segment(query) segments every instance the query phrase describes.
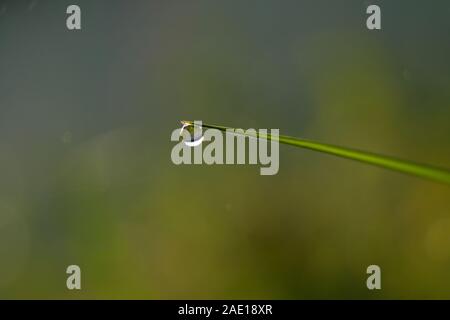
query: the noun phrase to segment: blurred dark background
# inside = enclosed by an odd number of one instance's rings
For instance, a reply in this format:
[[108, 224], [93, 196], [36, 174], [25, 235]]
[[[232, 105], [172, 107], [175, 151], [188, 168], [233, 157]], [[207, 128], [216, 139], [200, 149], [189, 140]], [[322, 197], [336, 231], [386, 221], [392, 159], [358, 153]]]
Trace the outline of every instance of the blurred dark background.
[[[297, 1], [124, 1], [109, 0], [71, 1], [0, 1], [0, 298], [273, 298], [450, 298], [450, 187], [307, 150], [280, 146], [280, 172], [274, 176], [260, 176], [257, 166], [177, 166], [172, 164], [170, 135], [182, 118], [244, 128], [280, 128], [280, 133], [387, 154], [450, 168], [450, 1], [422, 1]], [[77, 292], [66, 289], [66, 267], [72, 263], [82, 267], [82, 290]], [[82, 31], [69, 31], [66, 27], [66, 7], [72, 3], [82, 7]], [[382, 291], [366, 290], [366, 268], [375, 263], [382, 269]], [[382, 11], [382, 31], [366, 30], [367, 5], [379, 4]]]

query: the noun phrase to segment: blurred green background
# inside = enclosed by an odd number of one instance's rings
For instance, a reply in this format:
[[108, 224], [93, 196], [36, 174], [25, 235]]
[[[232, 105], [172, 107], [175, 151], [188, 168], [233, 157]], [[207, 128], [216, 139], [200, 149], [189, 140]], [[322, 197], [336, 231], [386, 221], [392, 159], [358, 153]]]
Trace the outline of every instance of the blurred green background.
[[[277, 176], [260, 176], [258, 166], [177, 166], [171, 163], [171, 133], [183, 118], [243, 128], [280, 128], [280, 133], [387, 154], [450, 168], [450, 4], [449, 0], [423, 1], [299, 1], [143, 1], [83, 0], [71, 1], [0, 1], [0, 298], [153, 298], [269, 298], [276, 299], [343, 298], [450, 298], [450, 187], [351, 161], [280, 145], [280, 170]], [[82, 31], [66, 30], [66, 7], [74, 2], [82, 8]], [[69, 291], [66, 287], [66, 267], [72, 263], [82, 267], [82, 291]], [[376, 3], [382, 8], [382, 31], [366, 30], [366, 7]], [[374, 292], [366, 289], [366, 268], [375, 263], [382, 269], [382, 290]]]

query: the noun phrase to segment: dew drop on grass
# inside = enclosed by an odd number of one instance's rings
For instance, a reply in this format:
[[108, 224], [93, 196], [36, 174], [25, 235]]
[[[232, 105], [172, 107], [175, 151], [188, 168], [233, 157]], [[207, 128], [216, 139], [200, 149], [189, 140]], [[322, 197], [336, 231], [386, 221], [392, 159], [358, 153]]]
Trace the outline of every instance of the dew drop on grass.
[[202, 134], [202, 132], [201, 127], [190, 122], [188, 122], [182, 121], [182, 127], [180, 130], [180, 137], [185, 129], [188, 133], [189, 131], [190, 139], [189, 141], [184, 141], [185, 145], [191, 147], [195, 147], [199, 145], [203, 142], [204, 138]]

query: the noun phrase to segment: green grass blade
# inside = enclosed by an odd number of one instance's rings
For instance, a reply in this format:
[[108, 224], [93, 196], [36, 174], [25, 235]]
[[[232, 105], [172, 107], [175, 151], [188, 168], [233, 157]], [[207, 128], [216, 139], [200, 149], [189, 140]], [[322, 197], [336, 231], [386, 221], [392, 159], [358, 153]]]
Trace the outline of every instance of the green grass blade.
[[[341, 157], [354, 160], [408, 174], [448, 184], [450, 185], [450, 171], [445, 169], [436, 168], [429, 165], [420, 164], [383, 155], [337, 146], [299, 138], [281, 135], [278, 138], [279, 142], [285, 144], [308, 149]], [[225, 131], [228, 129], [235, 130], [233, 128], [215, 125], [202, 124], [203, 127], [217, 129], [221, 131]], [[273, 138], [269, 135], [271, 134], [265, 135], [257, 133], [255, 137], [270, 140]], [[182, 121], [183, 124], [194, 124], [190, 121]]]

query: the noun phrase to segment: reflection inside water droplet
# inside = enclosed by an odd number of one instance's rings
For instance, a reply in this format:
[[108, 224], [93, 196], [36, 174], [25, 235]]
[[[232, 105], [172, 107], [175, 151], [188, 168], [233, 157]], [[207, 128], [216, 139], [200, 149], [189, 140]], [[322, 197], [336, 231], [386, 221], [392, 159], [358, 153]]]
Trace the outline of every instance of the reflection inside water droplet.
[[186, 130], [189, 134], [189, 140], [183, 142], [186, 146], [193, 147], [200, 145], [203, 141], [204, 137], [202, 133], [202, 127], [194, 122], [194, 123], [190, 122], [182, 121], [182, 127], [180, 130], [180, 136], [183, 134], [183, 130]]

